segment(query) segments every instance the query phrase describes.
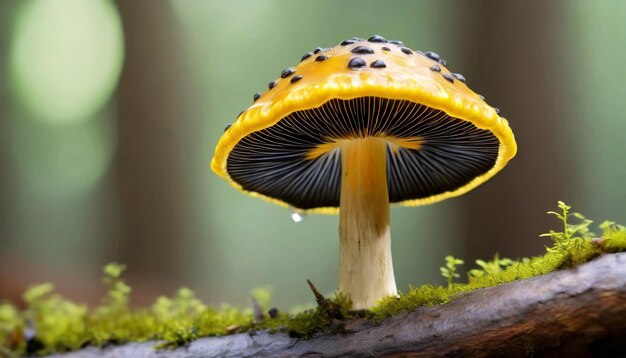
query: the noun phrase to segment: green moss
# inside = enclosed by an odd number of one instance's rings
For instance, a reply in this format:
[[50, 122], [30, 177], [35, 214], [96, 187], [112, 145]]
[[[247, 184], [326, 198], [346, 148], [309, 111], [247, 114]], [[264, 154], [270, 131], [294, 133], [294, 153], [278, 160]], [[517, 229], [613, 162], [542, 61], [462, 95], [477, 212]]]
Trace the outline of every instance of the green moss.
[[[421, 306], [446, 303], [458, 297], [460, 293], [468, 292], [478, 289], [500, 285], [518, 280], [546, 274], [557, 270], [571, 267], [589, 261], [603, 253], [611, 252], [626, 251], [626, 228], [609, 221], [602, 222], [599, 226], [603, 233], [601, 239], [589, 229], [593, 222], [579, 213], [570, 213], [571, 208], [561, 201], [557, 205], [561, 211], [547, 213], [556, 216], [561, 223], [563, 231], [552, 231], [539, 236], [548, 237], [552, 240], [552, 245], [546, 248], [546, 253], [542, 256], [514, 260], [507, 258], [501, 258], [497, 254], [492, 261], [476, 260], [477, 267], [469, 271], [467, 283], [459, 284], [452, 284], [452, 279], [459, 276], [451, 275], [456, 272], [456, 265], [463, 264], [462, 260], [451, 257], [446, 257], [446, 265], [440, 269], [448, 281], [448, 288], [426, 285], [412, 288], [406, 293], [402, 293], [397, 297], [389, 297], [384, 299], [375, 307], [371, 309], [372, 317], [378, 321], [405, 311], [409, 311]], [[575, 219], [574, 224], [569, 220]]]
[[374, 307], [370, 309], [371, 315], [374, 320], [379, 321], [383, 319], [405, 311], [411, 311], [422, 306], [432, 306], [440, 304], [444, 304], [450, 302], [453, 291], [454, 292], [456, 285], [447, 287], [428, 285], [422, 285], [417, 287], [411, 287], [407, 293], [401, 293], [397, 296], [389, 296], [383, 299]]
[[[306, 338], [341, 328], [333, 322], [364, 315], [350, 311], [350, 299], [340, 294], [315, 308], [294, 314], [274, 311], [271, 318], [267, 312], [270, 306], [270, 294], [267, 288], [253, 290], [252, 295], [263, 318], [251, 308], [241, 309], [226, 305], [211, 307], [200, 301], [190, 289], [180, 288], [173, 297], [160, 297], [149, 307], [129, 309], [131, 289], [122, 278], [125, 266], [117, 264], [109, 264], [104, 269], [104, 282], [108, 289], [101, 305], [91, 309], [81, 304], [74, 303], [61, 297], [50, 283], [34, 286], [23, 295], [27, 308], [21, 311], [9, 303], [0, 303], [0, 356], [31, 354], [44, 354], [77, 349], [86, 345], [102, 346], [133, 341], [162, 340], [161, 348], [182, 346], [199, 337], [216, 336], [255, 330], [286, 331], [294, 336]], [[364, 314], [376, 321], [423, 306], [430, 306], [448, 303], [462, 293], [540, 275], [586, 262], [603, 253], [626, 251], [626, 228], [611, 221], [605, 221], [598, 226], [602, 233], [600, 238], [590, 230], [592, 221], [577, 213], [570, 213], [570, 207], [559, 201], [559, 212], [549, 212], [560, 221], [561, 231], [551, 231], [543, 236], [552, 239], [543, 256], [515, 260], [496, 256], [490, 261], [476, 260], [476, 268], [470, 269], [465, 283], [454, 282], [460, 278], [457, 268], [464, 262], [451, 256], [447, 257], [441, 271], [447, 282], [446, 286], [425, 285], [414, 287], [396, 297], [386, 297]]]
[[23, 317], [28, 321], [32, 322], [34, 327], [36, 327], [36, 346], [42, 345], [40, 351], [43, 353], [48, 353], [73, 349], [78, 348], [86, 342], [85, 335], [87, 328], [87, 307], [64, 299], [59, 295], [54, 292], [54, 288], [52, 284], [43, 284], [32, 287], [24, 294], [24, 298], [29, 308], [23, 313]]

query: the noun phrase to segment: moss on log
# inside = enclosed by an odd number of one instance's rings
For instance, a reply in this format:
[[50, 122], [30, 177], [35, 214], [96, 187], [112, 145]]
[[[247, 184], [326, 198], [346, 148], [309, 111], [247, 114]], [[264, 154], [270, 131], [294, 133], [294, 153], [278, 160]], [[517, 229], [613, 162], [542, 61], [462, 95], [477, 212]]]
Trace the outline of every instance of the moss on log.
[[607, 254], [574, 268], [471, 292], [445, 305], [419, 308], [411, 312], [400, 314], [378, 323], [365, 319], [355, 319], [338, 322], [334, 333], [318, 335], [306, 340], [290, 337], [284, 333], [259, 332], [200, 339], [176, 350], [158, 351], [153, 348], [158, 342], [137, 343], [103, 349], [88, 348], [54, 357], [117, 357], [121, 356], [144, 357], [310, 357], [453, 356], [521, 356], [622, 356], [626, 347], [626, 253]]

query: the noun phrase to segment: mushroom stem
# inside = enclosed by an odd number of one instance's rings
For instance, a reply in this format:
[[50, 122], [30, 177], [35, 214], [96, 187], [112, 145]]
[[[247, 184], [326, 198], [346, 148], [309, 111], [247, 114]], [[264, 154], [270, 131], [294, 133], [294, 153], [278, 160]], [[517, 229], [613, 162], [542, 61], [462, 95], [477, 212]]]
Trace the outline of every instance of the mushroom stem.
[[367, 138], [342, 141], [341, 145], [342, 163], [342, 177], [340, 201], [340, 253], [339, 290], [351, 298], [354, 309], [366, 309], [373, 306], [381, 297], [397, 294], [392, 262], [391, 246], [389, 201], [386, 174], [386, 152], [387, 142], [384, 138], [368, 137]]

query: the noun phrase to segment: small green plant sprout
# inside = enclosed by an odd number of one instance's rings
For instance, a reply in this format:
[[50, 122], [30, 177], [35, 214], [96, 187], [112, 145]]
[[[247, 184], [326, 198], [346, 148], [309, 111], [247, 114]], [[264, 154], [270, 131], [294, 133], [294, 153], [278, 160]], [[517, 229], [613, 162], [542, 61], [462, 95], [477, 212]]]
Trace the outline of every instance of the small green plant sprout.
[[446, 265], [441, 267], [440, 268], [441, 273], [444, 278], [446, 278], [448, 286], [448, 289], [452, 288], [453, 280], [460, 277], [456, 269], [458, 265], [464, 264], [464, 261], [456, 258], [451, 255], [445, 256]]
[[[548, 214], [554, 215], [562, 222], [563, 228], [563, 232], [558, 232], [551, 229], [549, 233], [541, 234], [540, 237], [550, 237], [554, 244], [554, 248], [548, 248], [548, 251], [567, 248], [570, 245], [577, 244], [577, 241], [594, 238], [595, 234], [590, 231], [589, 227], [593, 222], [578, 212], [570, 213], [571, 206], [567, 205], [562, 201], [558, 201], [558, 206], [561, 210], [561, 213], [552, 211], [549, 211]], [[572, 216], [580, 221], [577, 223], [571, 223], [567, 220]]]
[[270, 307], [270, 303], [272, 295], [272, 290], [270, 286], [261, 286], [263, 287], [258, 287], [252, 290], [251, 293], [252, 298], [256, 301], [259, 306], [264, 312], [268, 311]]
[[108, 302], [110, 306], [122, 309], [127, 307], [131, 291], [131, 287], [126, 284], [121, 277], [122, 273], [126, 270], [126, 266], [118, 263], [109, 263], [102, 269], [105, 275], [103, 279], [104, 283], [109, 287], [108, 294]]
[[499, 254], [496, 253], [492, 261], [484, 261], [479, 259], [474, 262], [482, 269], [472, 269], [469, 273], [470, 277], [481, 277], [486, 275], [496, 274], [502, 272], [506, 268], [516, 263], [517, 262], [509, 258], [499, 258]]
[[104, 284], [108, 287], [107, 294], [103, 301], [103, 304], [95, 308], [92, 313], [88, 318], [88, 324], [93, 330], [92, 344], [100, 346], [112, 341], [124, 342], [126, 337], [130, 336], [132, 332], [128, 328], [132, 320], [132, 316], [128, 306], [130, 298], [131, 287], [126, 284], [122, 278], [122, 274], [125, 270], [127, 266], [117, 263], [108, 263], [103, 269], [104, 276], [102, 280]]

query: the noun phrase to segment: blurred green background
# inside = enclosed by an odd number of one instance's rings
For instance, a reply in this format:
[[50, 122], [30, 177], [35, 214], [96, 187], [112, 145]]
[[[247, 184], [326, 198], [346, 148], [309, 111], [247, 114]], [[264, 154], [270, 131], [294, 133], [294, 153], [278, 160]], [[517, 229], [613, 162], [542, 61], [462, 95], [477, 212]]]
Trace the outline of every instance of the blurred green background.
[[334, 1], [253, 0], [201, 1], [14, 0], [0, 2], [0, 298], [19, 301], [21, 292], [35, 282], [52, 281], [66, 297], [96, 303], [103, 291], [99, 281], [101, 266], [110, 261], [126, 262], [134, 301], [141, 305], [185, 285], [210, 302], [246, 304], [251, 288], [270, 284], [276, 305], [283, 308], [314, 302], [304, 280], [311, 279], [322, 292], [334, 292], [337, 279], [338, 249], [337, 216], [308, 216], [301, 224], [292, 221], [288, 210], [237, 192], [210, 171], [210, 157], [223, 129], [283, 68], [297, 64], [301, 55], [318, 46], [328, 47], [352, 36], [368, 37], [374, 34], [404, 41], [411, 48], [439, 52], [453, 71], [466, 75], [469, 87], [481, 94], [509, 120], [518, 140], [519, 154], [502, 173], [467, 195], [426, 207], [392, 209], [393, 258], [399, 290], [405, 290], [409, 284], [442, 283], [438, 269], [447, 253], [472, 261], [498, 253], [514, 258], [541, 253], [546, 242], [536, 236], [557, 224], [545, 215], [561, 198], [591, 218], [626, 222], [626, 118], [626, 100], [622, 82], [626, 77], [626, 1], [370, 1], [366, 0]]

